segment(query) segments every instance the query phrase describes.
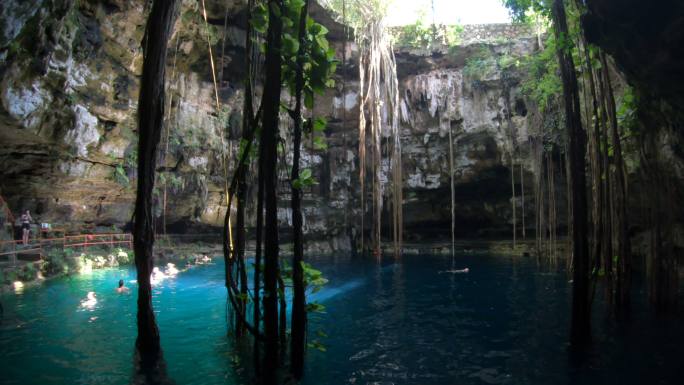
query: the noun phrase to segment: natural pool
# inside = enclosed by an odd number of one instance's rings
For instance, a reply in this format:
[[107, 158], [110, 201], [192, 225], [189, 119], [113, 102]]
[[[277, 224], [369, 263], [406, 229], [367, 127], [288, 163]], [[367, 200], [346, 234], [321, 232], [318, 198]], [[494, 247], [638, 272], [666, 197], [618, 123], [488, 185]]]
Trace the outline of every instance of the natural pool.
[[[331, 281], [315, 298], [326, 306], [327, 313], [316, 317], [310, 324], [310, 331], [325, 330], [327, 352], [309, 351], [304, 384], [637, 384], [679, 384], [684, 375], [684, 334], [680, 318], [655, 319], [642, 303], [636, 303], [632, 321], [619, 328], [607, 320], [600, 304], [595, 307], [595, 345], [584, 362], [575, 365], [569, 361], [566, 344], [571, 286], [565, 272], [541, 269], [532, 261], [480, 255], [457, 255], [454, 266], [471, 268], [468, 274], [439, 273], [452, 267], [451, 257], [408, 256], [396, 261], [390, 257], [379, 263], [373, 259], [331, 258], [314, 262]], [[56, 279], [18, 294], [5, 294], [1, 298], [5, 311], [0, 328], [0, 384], [124, 384], [132, 382], [136, 294], [120, 295], [113, 290], [118, 280], [134, 281], [136, 272], [130, 268], [100, 270], [87, 275]], [[230, 340], [226, 335], [226, 295], [223, 283], [223, 263], [195, 267], [154, 287], [154, 300], [169, 377], [177, 384], [237, 384], [245, 382], [234, 363]], [[90, 310], [80, 305], [89, 291], [95, 291], [99, 302]]]

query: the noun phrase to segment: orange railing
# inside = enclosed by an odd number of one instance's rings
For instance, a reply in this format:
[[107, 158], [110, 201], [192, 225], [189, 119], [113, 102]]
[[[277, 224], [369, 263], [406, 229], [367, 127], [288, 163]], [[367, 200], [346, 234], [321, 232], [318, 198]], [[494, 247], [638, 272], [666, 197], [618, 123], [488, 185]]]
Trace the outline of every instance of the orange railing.
[[73, 236], [64, 236], [63, 241], [64, 247], [82, 247], [87, 248], [88, 246], [103, 245], [107, 245], [112, 246], [116, 244], [123, 244], [128, 245], [129, 248], [132, 248], [132, 235], [128, 233], [110, 233], [108, 234], [85, 234]]
[[[42, 258], [42, 245], [39, 244], [29, 245], [31, 247], [27, 248], [17, 249], [17, 245], [19, 245], [22, 241], [17, 241], [11, 240], [9, 241], [0, 241], [0, 256], [8, 256], [10, 262], [14, 265], [16, 265], [17, 259], [17, 254], [32, 254], [39, 253], [41, 260]], [[7, 246], [9, 245], [10, 251], [6, 251]]]
[[[82, 248], [87, 251], [87, 248], [91, 246], [106, 245], [112, 246], [117, 245], [125, 245], [132, 249], [132, 235], [128, 233], [109, 233], [107, 234], [85, 234], [66, 236], [59, 238], [43, 238], [37, 239], [27, 245], [26, 248], [16, 248], [21, 244], [22, 240], [0, 241], [0, 256], [8, 256], [13, 264], [16, 264], [17, 258], [17, 254], [38, 254], [42, 260], [44, 253], [44, 248], [56, 247], [69, 248]], [[3, 250], [8, 246], [12, 250]]]

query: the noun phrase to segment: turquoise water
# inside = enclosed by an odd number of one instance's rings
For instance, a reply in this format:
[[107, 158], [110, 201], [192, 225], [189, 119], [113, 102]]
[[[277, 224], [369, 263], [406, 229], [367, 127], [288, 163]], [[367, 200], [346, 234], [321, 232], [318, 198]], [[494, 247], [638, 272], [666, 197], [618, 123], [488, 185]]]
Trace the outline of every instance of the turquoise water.
[[[424, 256], [382, 261], [334, 257], [315, 262], [331, 281], [326, 288], [313, 297], [326, 306], [326, 314], [318, 315], [310, 322], [310, 340], [321, 329], [329, 336], [321, 339], [328, 352], [309, 351], [304, 385], [352, 384], [680, 384], [684, 371], [680, 361], [684, 353], [684, 334], [680, 318], [656, 319], [647, 312], [645, 305], [637, 301], [632, 321], [619, 328], [607, 320], [599, 300], [595, 310], [595, 346], [581, 363], [569, 360], [566, 343], [571, 287], [564, 272], [542, 271], [531, 261], [483, 256], [457, 256], [454, 267], [470, 267], [468, 275], [439, 273], [451, 267], [451, 258]], [[0, 384], [126, 384], [132, 382], [135, 329], [135, 294], [117, 294], [114, 289], [119, 278], [129, 282], [136, 278], [132, 268], [97, 270], [91, 274], [53, 280], [18, 294], [6, 294], [1, 297], [5, 312], [0, 328]], [[212, 265], [195, 267], [154, 287], [153, 300], [158, 320], [168, 375], [176, 384], [245, 384], [227, 335], [225, 289], [223, 285], [223, 263]], [[98, 301], [91, 309], [80, 306], [89, 291], [96, 291]]]

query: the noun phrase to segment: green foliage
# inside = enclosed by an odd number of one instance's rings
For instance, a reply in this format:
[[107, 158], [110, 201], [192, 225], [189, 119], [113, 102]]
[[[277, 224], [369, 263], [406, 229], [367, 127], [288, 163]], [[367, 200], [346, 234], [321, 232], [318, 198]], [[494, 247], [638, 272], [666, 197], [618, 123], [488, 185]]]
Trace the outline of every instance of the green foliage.
[[638, 108], [638, 100], [632, 87], [626, 87], [623, 94], [618, 101], [617, 116], [618, 122], [625, 132], [626, 136], [631, 136], [634, 130], [636, 129], [638, 120], [637, 114]]
[[138, 152], [137, 148], [133, 148], [128, 151], [127, 152], [124, 157], [124, 163], [125, 167], [130, 168], [137, 168], [138, 164]]
[[505, 71], [508, 70], [518, 68], [521, 64], [521, 60], [508, 54], [504, 54], [497, 58], [497, 65], [500, 69]]
[[464, 76], [475, 81], [480, 81], [497, 69], [497, 61], [493, 54], [487, 48], [483, 48], [467, 59], [463, 71]]
[[47, 276], [59, 274], [68, 272], [69, 268], [67, 261], [67, 255], [64, 250], [59, 250], [48, 254], [44, 262], [41, 267], [42, 273]]
[[373, 12], [373, 16], [379, 19], [384, 17], [387, 13], [389, 8], [396, 5], [393, 0], [322, 0], [321, 4], [333, 11], [336, 21], [348, 25], [355, 30], [360, 30], [368, 23], [368, 11]]
[[306, 289], [310, 289], [314, 293], [320, 291], [324, 285], [328, 283], [328, 280], [323, 276], [322, 272], [314, 268], [309, 264], [305, 262], [301, 262], [304, 274], [304, 284]]
[[428, 26], [424, 26], [419, 19], [415, 24], [405, 26], [394, 29], [392, 32], [394, 39], [395, 45], [401, 47], [424, 48], [431, 48], [435, 42], [436, 31], [432, 28]]
[[[399, 47], [408, 47], [415, 48], [430, 49], [440, 45], [444, 41], [443, 36], [440, 36], [440, 28], [434, 25], [425, 24], [423, 20], [419, 19], [414, 24], [393, 28], [391, 32], [395, 45]], [[454, 42], [458, 42], [459, 34], [455, 34], [454, 38], [455, 38]]]
[[546, 40], [544, 50], [523, 60], [521, 66], [526, 77], [522, 85], [522, 90], [524, 94], [535, 101], [541, 113], [545, 112], [551, 104], [554, 104], [562, 93], [562, 85], [561, 80], [558, 74], [558, 65], [556, 53], [556, 38], [550, 33]]
[[540, 14], [548, 17], [550, 10], [551, 0], [502, 0], [503, 4], [507, 7], [514, 21], [519, 22], [528, 22], [534, 14]]
[[185, 184], [184, 180], [182, 176], [179, 176], [173, 173], [167, 173], [165, 179], [165, 181], [174, 193], [177, 193], [183, 190]]
[[[258, 143], [254, 142], [253, 141], [249, 149], [250, 153], [246, 156], [246, 163], [249, 163], [254, 160], [258, 159]], [[249, 143], [248, 141], [241, 137], [239, 144], [238, 153], [238, 159], [242, 159]]]
[[130, 181], [128, 177], [125, 169], [123, 165], [121, 164], [117, 164], [113, 166], [112, 176], [111, 174], [112, 181], [113, 180], [119, 184], [124, 187], [129, 187], [130, 185]]
[[22, 281], [32, 281], [36, 276], [37, 270], [33, 264], [29, 263], [21, 269], [19, 271], [17, 274], [17, 278]]
[[318, 350], [322, 352], [326, 352], [327, 350], [327, 348], [317, 339], [315, 339], [311, 342], [307, 343], [308, 348], [310, 348]]
[[446, 42], [449, 47], [457, 45], [461, 43], [461, 37], [465, 28], [461, 25], [450, 25], [445, 27], [444, 25]]
[[[330, 46], [326, 37], [328, 29], [308, 16], [305, 24], [306, 32], [304, 41], [305, 47], [301, 50], [303, 55], [304, 87], [304, 103], [306, 108], [313, 108], [313, 94], [322, 94], [326, 88], [334, 86], [334, 81], [330, 78], [336, 70], [337, 62], [335, 58], [335, 50]], [[303, 0], [285, 0], [281, 16], [283, 24], [282, 43], [282, 82], [289, 89], [290, 94], [294, 94], [298, 65], [297, 61], [300, 50], [298, 38], [299, 34], [299, 21], [301, 10], [304, 4]], [[267, 31], [269, 14], [265, 5], [261, 4], [255, 8], [251, 21], [252, 26], [259, 32], [263, 33]], [[265, 52], [265, 46], [258, 41], [254, 41], [260, 45], [261, 52]]]
[[313, 177], [311, 169], [303, 169], [300, 173], [299, 178], [293, 180], [292, 183], [293, 188], [300, 189], [311, 186], [317, 183]]
[[313, 149], [315, 150], [322, 151], [327, 150], [328, 146], [325, 137], [319, 136], [314, 136], [313, 141]]
[[310, 150], [321, 151], [327, 150], [328, 146], [326, 141], [325, 130], [327, 126], [327, 119], [320, 117], [312, 120], [305, 120], [304, 125], [304, 132], [310, 136], [313, 146], [314, 147]]
[[181, 22], [190, 30], [192, 29], [188, 26], [195, 24], [199, 26], [199, 32], [206, 45], [207, 36], [212, 47], [220, 42], [222, 35], [221, 31], [219, 27], [210, 23], [206, 24], [200, 9], [189, 9], [183, 13], [180, 18]]
[[200, 127], [187, 127], [181, 132], [172, 131], [169, 140], [170, 148], [174, 149], [176, 152], [185, 153], [189, 153], [196, 152], [214, 145], [214, 137], [208, 134], [205, 130]]
[[14, 270], [5, 269], [3, 272], [2, 276], [2, 280], [1, 282], [5, 284], [10, 284], [16, 281], [17, 281], [18, 277], [16, 271]]

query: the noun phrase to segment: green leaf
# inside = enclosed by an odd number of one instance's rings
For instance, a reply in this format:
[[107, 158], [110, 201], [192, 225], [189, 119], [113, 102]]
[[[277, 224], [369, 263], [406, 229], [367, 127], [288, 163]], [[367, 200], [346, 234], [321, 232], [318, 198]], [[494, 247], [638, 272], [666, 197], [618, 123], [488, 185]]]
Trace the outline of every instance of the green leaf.
[[298, 14], [301, 10], [301, 9], [304, 5], [304, 1], [302, 0], [289, 0], [288, 8], [292, 11], [297, 13]]
[[314, 120], [313, 126], [314, 132], [323, 132], [325, 129], [327, 124], [327, 120], [323, 117], [319, 117]]
[[313, 140], [314, 148], [316, 150], [323, 151], [321, 150], [326, 150], [328, 147], [324, 137], [319, 136], [315, 136]]
[[325, 36], [329, 31], [326, 27], [320, 24], [318, 24], [320, 28], [316, 34], [318, 36]]
[[304, 104], [307, 109], [312, 109], [314, 104], [314, 101], [313, 92], [307, 90], [303, 93], [305, 94], [304, 100]]
[[265, 6], [263, 4], [259, 4], [254, 10], [252, 18], [250, 22], [252, 26], [257, 32], [262, 33], [266, 33], [268, 25], [268, 13]]
[[325, 313], [325, 306], [319, 303], [315, 302], [311, 302], [306, 305], [306, 310], [307, 312], [316, 313]]
[[327, 350], [325, 346], [323, 344], [316, 340], [312, 341], [314, 342], [307, 343], [307, 347], [311, 348], [316, 349], [322, 352], [326, 352]]
[[294, 39], [291, 35], [287, 33], [283, 35], [283, 52], [289, 56], [295, 55], [299, 49], [299, 45], [298, 41]]

